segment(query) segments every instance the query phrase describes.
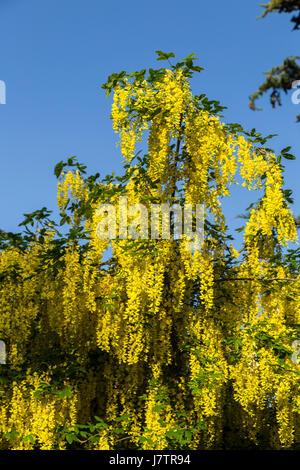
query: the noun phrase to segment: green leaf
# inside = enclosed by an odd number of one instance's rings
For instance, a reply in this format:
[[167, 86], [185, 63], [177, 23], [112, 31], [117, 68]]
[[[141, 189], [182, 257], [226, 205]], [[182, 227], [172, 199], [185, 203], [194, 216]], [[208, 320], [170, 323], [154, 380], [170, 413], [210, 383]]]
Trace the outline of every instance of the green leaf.
[[77, 436], [74, 434], [67, 434], [66, 437], [67, 442], [70, 444], [74, 443], [73, 442], [78, 440]]
[[285, 153], [281, 155], [286, 159], [291, 160], [296, 160], [296, 157], [294, 155], [287, 153]]
[[166, 406], [163, 404], [160, 404], [156, 405], [152, 408], [154, 412], [159, 412], [165, 409]]
[[60, 391], [56, 392], [56, 394], [58, 397], [58, 398], [62, 399], [66, 397], [72, 397], [73, 395], [73, 394], [70, 388], [68, 388], [70, 387], [66, 388]]
[[4, 434], [5, 438], [10, 439], [14, 439], [19, 436], [19, 433], [14, 429], [11, 430], [11, 431]]
[[158, 61], [163, 60], [167, 60], [172, 57], [175, 57], [174, 53], [170, 52], [171, 53], [167, 53], [157, 50], [158, 51], [154, 51], [157, 53], [159, 57], [157, 59]]
[[31, 441], [29, 442], [33, 445], [35, 441], [34, 436], [32, 435], [26, 435], [22, 440], [22, 442]]
[[63, 161], [61, 161], [55, 166], [54, 170], [54, 173], [57, 178], [59, 178], [59, 176], [60, 176], [63, 169], [65, 165]]

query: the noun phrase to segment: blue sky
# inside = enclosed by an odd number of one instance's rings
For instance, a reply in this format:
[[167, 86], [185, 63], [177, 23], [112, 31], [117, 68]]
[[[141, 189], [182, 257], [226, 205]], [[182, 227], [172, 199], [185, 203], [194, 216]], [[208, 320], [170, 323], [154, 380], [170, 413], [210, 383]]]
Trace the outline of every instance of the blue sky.
[[[291, 145], [293, 153], [298, 157], [296, 161], [286, 161], [286, 187], [293, 190], [295, 200], [294, 213], [300, 214], [300, 188], [298, 183], [300, 166], [300, 125], [294, 123], [296, 114], [300, 113], [300, 107], [291, 103], [290, 95], [284, 99], [281, 109], [272, 110], [266, 97], [257, 104], [264, 107], [264, 112], [253, 112], [248, 107], [248, 97], [264, 79], [262, 72], [280, 64], [286, 56], [300, 54], [299, 45], [300, 33], [292, 32], [288, 15], [272, 14], [261, 20], [256, 19], [262, 11], [257, 0], [217, 0], [213, 2], [168, 0], [147, 2], [127, 1], [102, 2], [98, 0], [0, 0], [0, 42], [1, 46], [0, 79], [5, 81], [7, 89], [7, 103], [0, 106], [0, 154], [1, 158], [0, 191], [1, 228], [8, 231], [19, 231], [18, 224], [22, 219], [22, 214], [44, 207], [56, 209], [56, 179], [52, 171], [57, 162], [73, 155], [88, 166], [89, 173], [100, 172], [103, 176], [112, 170], [121, 171], [121, 158], [109, 117], [111, 100], [106, 98], [101, 86], [109, 74], [123, 70], [132, 71], [162, 65], [156, 59], [155, 50], [173, 51], [179, 60], [193, 51], [199, 59], [198, 64], [206, 69], [192, 81], [194, 94], [206, 93], [210, 99], [217, 99], [228, 108], [225, 112], [225, 121], [238, 122], [249, 129], [254, 127], [264, 135], [279, 133], [272, 144], [276, 151]], [[242, 222], [234, 217], [243, 211], [257, 197], [246, 190], [234, 189], [233, 196], [224, 203], [229, 225], [239, 227]]]

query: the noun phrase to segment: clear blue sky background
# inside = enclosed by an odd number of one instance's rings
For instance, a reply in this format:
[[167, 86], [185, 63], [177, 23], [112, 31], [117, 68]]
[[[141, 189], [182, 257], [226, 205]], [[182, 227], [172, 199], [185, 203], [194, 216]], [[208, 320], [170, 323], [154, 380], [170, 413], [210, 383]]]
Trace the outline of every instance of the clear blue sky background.
[[[294, 214], [300, 214], [299, 172], [300, 168], [300, 124], [294, 124], [296, 114], [300, 113], [300, 105], [293, 105], [289, 96], [283, 99], [283, 108], [272, 110], [266, 97], [257, 104], [264, 107], [264, 112], [253, 112], [248, 107], [248, 97], [264, 79], [262, 72], [280, 64], [287, 55], [300, 55], [300, 32], [292, 32], [288, 15], [272, 14], [261, 20], [256, 19], [262, 11], [257, 0], [218, 0], [206, 2], [200, 0], [122, 1], [107, 2], [95, 0], [0, 0], [0, 79], [7, 83], [7, 105], [0, 105], [0, 154], [1, 158], [0, 189], [1, 228], [7, 231], [19, 231], [18, 224], [22, 219], [22, 214], [46, 206], [50, 209], [56, 209], [56, 179], [52, 171], [57, 162], [73, 155], [87, 165], [90, 173], [100, 171], [102, 175], [114, 170], [121, 171], [121, 159], [109, 118], [111, 102], [100, 87], [109, 74], [123, 70], [131, 71], [160, 66], [163, 62], [156, 62], [155, 50], [173, 51], [179, 60], [194, 51], [205, 70], [193, 80], [193, 92], [206, 93], [210, 99], [218, 99], [228, 108], [225, 113], [226, 121], [237, 122], [250, 129], [254, 127], [265, 135], [277, 133], [272, 145], [277, 151], [291, 145], [297, 161], [286, 161], [286, 187], [293, 189], [295, 199]], [[241, 221], [234, 218], [257, 197], [246, 190], [236, 189], [225, 205], [229, 226], [240, 227]]]

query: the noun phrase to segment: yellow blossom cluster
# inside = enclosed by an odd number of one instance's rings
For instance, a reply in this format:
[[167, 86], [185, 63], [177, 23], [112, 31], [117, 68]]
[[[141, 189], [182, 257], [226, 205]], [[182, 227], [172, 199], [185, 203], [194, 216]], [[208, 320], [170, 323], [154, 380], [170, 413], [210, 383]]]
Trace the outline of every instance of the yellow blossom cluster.
[[[183, 71], [168, 71], [157, 82], [137, 81], [116, 86], [112, 108], [113, 128], [120, 135], [121, 151], [131, 170], [123, 186], [103, 183], [105, 191], [99, 193], [99, 200], [90, 199], [90, 188], [79, 171], [62, 174], [58, 184], [58, 207], [66, 212], [68, 200], [84, 205], [89, 203], [89, 216], [84, 220], [87, 237], [87, 246], [70, 239], [56, 260], [44, 261], [55, 240], [52, 226], [43, 241], [34, 240], [26, 248], [6, 247], [0, 253], [0, 339], [7, 343], [7, 363], [0, 371], [9, 380], [0, 384], [0, 447], [12, 449], [63, 449], [75, 446], [87, 449], [191, 449], [254, 448], [264, 442], [270, 448], [290, 448], [299, 445], [299, 367], [291, 361], [289, 352], [300, 321], [300, 277], [287, 267], [274, 264], [274, 257], [284, 244], [297, 238], [293, 217], [284, 197], [281, 170], [273, 154], [258, 150], [240, 134], [229, 130], [218, 117], [197, 105]], [[186, 237], [165, 239], [135, 239], [124, 236], [101, 239], [96, 229], [105, 217], [98, 212], [100, 204], [112, 204], [117, 234], [121, 226], [122, 211], [118, 207], [120, 195], [127, 197], [128, 206], [142, 202], [148, 210], [154, 201], [205, 205], [204, 241], [202, 246], [192, 250]], [[245, 245], [239, 252], [232, 246], [227, 246], [225, 217], [222, 212], [222, 198], [229, 195], [238, 173], [247, 189], [264, 189], [262, 200], [252, 210], [244, 232]], [[147, 164], [129, 165], [144, 131], [148, 147]], [[70, 434], [77, 424], [91, 423], [93, 436], [81, 437], [73, 442]], [[70, 218], [71, 228], [78, 227], [79, 217]], [[130, 215], [125, 230], [136, 218]]]

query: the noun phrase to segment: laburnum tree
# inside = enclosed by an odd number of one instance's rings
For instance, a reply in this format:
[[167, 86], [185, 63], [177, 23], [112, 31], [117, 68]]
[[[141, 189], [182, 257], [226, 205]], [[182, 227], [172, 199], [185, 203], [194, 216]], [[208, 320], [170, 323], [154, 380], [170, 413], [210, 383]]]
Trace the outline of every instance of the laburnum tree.
[[[222, 123], [222, 106], [203, 95], [191, 94], [190, 77], [202, 69], [194, 64], [194, 53], [172, 66], [174, 54], [157, 51], [159, 60], [169, 60], [170, 67], [112, 74], [103, 88], [113, 94], [112, 115], [113, 128], [120, 135], [120, 148], [125, 162], [122, 176], [109, 175], [101, 179], [99, 174], [86, 176], [86, 168], [73, 157], [56, 165], [60, 222], [55, 222], [46, 207], [25, 216], [23, 233], [1, 233], [1, 256], [0, 339], [6, 343], [7, 363], [1, 365], [0, 404], [1, 449], [299, 449], [299, 334], [300, 296], [299, 250], [288, 249], [288, 243], [297, 240], [296, 227], [290, 207], [291, 193], [283, 187], [282, 157], [290, 155], [285, 148], [278, 157], [267, 145], [267, 139], [254, 130], [247, 132], [239, 125]], [[154, 238], [129, 237], [101, 238], [96, 230], [103, 218], [98, 209], [101, 204], [112, 204], [116, 209], [118, 228], [121, 222], [118, 207], [120, 196], [127, 197], [128, 205], [139, 203], [150, 209], [152, 204], [202, 204], [205, 209], [203, 245], [192, 249], [186, 235]], [[243, 230], [243, 244], [240, 250], [235, 249], [222, 209], [222, 200], [230, 195], [230, 186], [240, 183], [248, 190], [260, 190], [261, 197], [249, 207], [249, 217]], [[129, 225], [139, 218], [137, 213], [128, 217]], [[174, 229], [174, 216], [169, 221]]]
[[[250, 101], [249, 105], [250, 109], [257, 110], [261, 110], [261, 108], [256, 107], [256, 100], [265, 94], [270, 92], [270, 102], [273, 108], [277, 106], [281, 106], [281, 94], [282, 90], [286, 95], [293, 87], [297, 89], [297, 83], [300, 79], [300, 67], [299, 62], [300, 56], [290, 56], [285, 59], [281, 65], [273, 67], [272, 69], [265, 73], [267, 76], [266, 80], [260, 85], [258, 90], [249, 97]], [[267, 3], [260, 6], [264, 7], [264, 11], [260, 18], [266, 17], [265, 16], [270, 13], [296, 13], [291, 17], [291, 21], [294, 25], [293, 30], [299, 30], [300, 22], [300, 0], [272, 0]], [[297, 116], [297, 122], [300, 122], [300, 113]]]

